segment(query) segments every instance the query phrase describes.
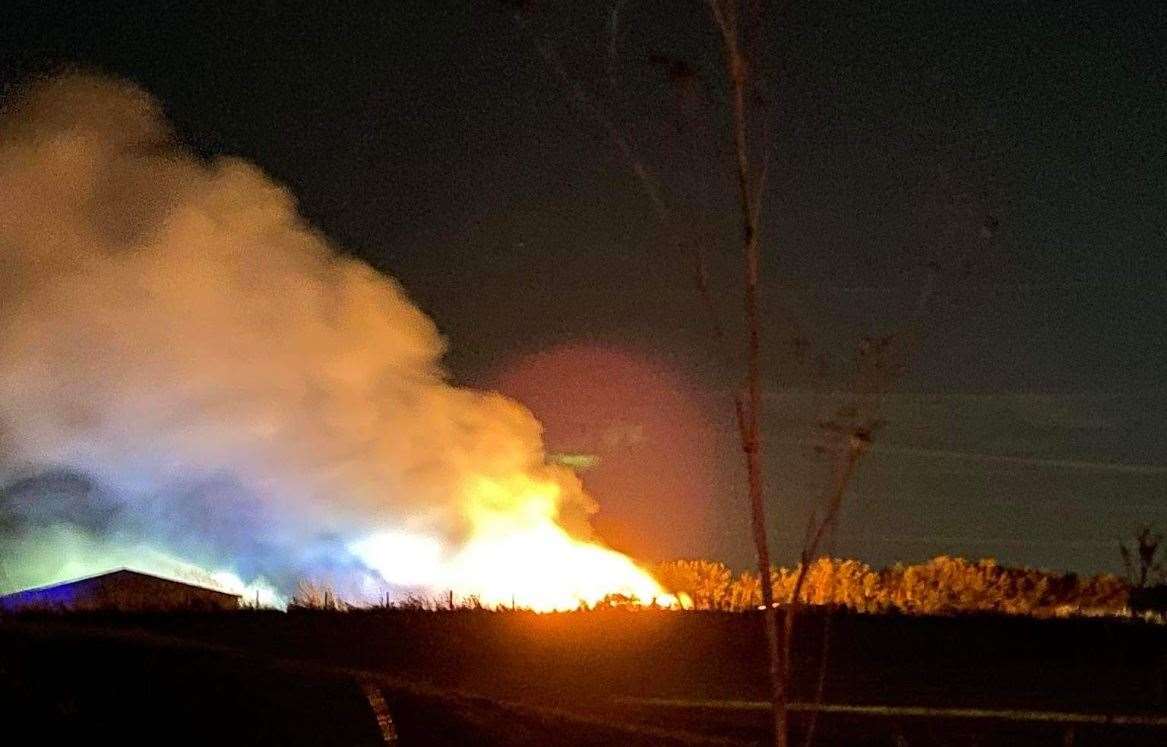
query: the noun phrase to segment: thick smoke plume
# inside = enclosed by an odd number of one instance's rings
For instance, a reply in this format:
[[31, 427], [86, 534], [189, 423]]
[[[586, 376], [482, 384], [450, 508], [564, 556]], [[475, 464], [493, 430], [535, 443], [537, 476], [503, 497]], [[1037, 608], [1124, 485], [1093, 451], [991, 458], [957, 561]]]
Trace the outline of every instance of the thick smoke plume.
[[[444, 343], [433, 323], [391, 278], [338, 251], [299, 216], [290, 193], [248, 163], [231, 157], [202, 161], [179, 145], [155, 101], [133, 85], [94, 76], [72, 75], [40, 82], [7, 102], [0, 128], [0, 470], [4, 586], [63, 574], [64, 564], [153, 554], [268, 581], [286, 594], [297, 579], [333, 574], [359, 586], [380, 579], [352, 549], [353, 543], [378, 532], [405, 538], [429, 537], [447, 554], [465, 543], [473, 511], [499, 507], [468, 505], [468, 483], [506, 484], [518, 475], [559, 486], [550, 510], [579, 529], [591, 505], [571, 473], [545, 465], [540, 425], [522, 406], [499, 395], [451, 386], [440, 364]], [[475, 501], [506, 500], [481, 491]]]

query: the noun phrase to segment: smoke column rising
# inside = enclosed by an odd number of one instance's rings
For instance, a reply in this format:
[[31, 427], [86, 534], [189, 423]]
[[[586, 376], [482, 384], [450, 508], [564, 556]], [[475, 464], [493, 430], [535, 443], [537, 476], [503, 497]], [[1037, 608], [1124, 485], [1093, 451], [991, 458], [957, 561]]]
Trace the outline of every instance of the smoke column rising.
[[[254, 166], [235, 157], [201, 161], [180, 146], [154, 100], [128, 83], [87, 75], [70, 75], [39, 82], [8, 102], [0, 126], [0, 484], [7, 486], [1, 507], [8, 583], [39, 581], [31, 575], [65, 575], [60, 566], [80, 554], [140, 557], [149, 552], [252, 579], [263, 577], [285, 594], [298, 578], [332, 576], [353, 589], [370, 590], [380, 582], [419, 583], [417, 562], [440, 565], [469, 540], [480, 512], [512, 513], [513, 491], [503, 498], [472, 486], [549, 485], [535, 507], [583, 538], [592, 504], [571, 472], [545, 464], [540, 425], [522, 406], [499, 395], [453, 387], [442, 370], [443, 338], [394, 280], [337, 251], [297, 214], [293, 198]], [[415, 564], [402, 578], [352, 548], [377, 533]]]

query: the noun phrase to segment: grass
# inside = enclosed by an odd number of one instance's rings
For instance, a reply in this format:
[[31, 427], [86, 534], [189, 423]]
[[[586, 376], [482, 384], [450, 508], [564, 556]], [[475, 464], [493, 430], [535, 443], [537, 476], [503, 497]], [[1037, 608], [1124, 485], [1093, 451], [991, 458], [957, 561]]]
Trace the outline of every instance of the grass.
[[712, 745], [736, 742], [656, 727], [623, 724], [543, 706], [507, 702], [474, 694], [441, 689], [378, 672], [279, 658], [142, 630], [76, 624], [72, 618], [6, 621], [0, 628], [0, 696], [8, 705], [7, 733], [38, 733], [44, 743], [111, 741], [124, 744], [384, 745], [366, 690], [372, 684], [384, 696], [402, 744], [462, 745], [467, 744], [545, 745]]
[[[757, 614], [610, 609], [550, 614], [517, 611], [382, 609], [344, 612], [245, 611], [223, 614], [29, 616], [0, 622], [0, 635], [38, 640], [54, 670], [69, 675], [83, 665], [105, 672], [121, 665], [107, 652], [131, 640], [141, 647], [125, 660], [137, 661], [141, 679], [165, 682], [190, 676], [211, 690], [240, 693], [265, 692], [257, 710], [225, 708], [224, 714], [258, 713], [261, 724], [317, 722], [321, 714], [344, 713], [377, 731], [354, 676], [378, 676], [400, 731], [428, 743], [457, 743], [458, 739], [498, 744], [529, 744], [536, 734], [548, 744], [683, 742], [695, 735], [749, 742], [764, 734], [765, 722], [745, 710], [726, 712], [719, 702], [765, 700], [765, 666], [753, 657], [751, 644], [762, 632]], [[1167, 628], [1134, 620], [1073, 618], [1038, 620], [988, 615], [937, 618], [843, 614], [835, 617], [825, 700], [850, 705], [1004, 709], [1138, 714], [1167, 712]], [[820, 734], [850, 743], [866, 734], [886, 745], [892, 727], [926, 745], [937, 728], [986, 744], [1048, 741], [1057, 729], [992, 723], [970, 725], [959, 718], [879, 720], [858, 713], [823, 716]], [[797, 672], [815, 672], [821, 619], [810, 613], [799, 623]], [[1084, 726], [1079, 742], [1092, 732], [1101, 743], [1157, 744], [1138, 730]], [[711, 702], [681, 709], [629, 704], [626, 699], [657, 698]], [[810, 682], [796, 682], [795, 700], [809, 700]], [[169, 647], [206, 652], [206, 656], [169, 656]], [[182, 690], [197, 703], [201, 685]], [[276, 730], [293, 744], [295, 730]], [[627, 735], [619, 723], [638, 724]]]

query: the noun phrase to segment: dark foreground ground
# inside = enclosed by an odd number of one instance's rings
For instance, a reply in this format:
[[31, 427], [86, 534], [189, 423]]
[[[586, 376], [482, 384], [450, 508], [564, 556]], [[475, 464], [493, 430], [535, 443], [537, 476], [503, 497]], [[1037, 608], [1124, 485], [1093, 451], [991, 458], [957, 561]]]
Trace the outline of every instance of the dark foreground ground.
[[[765, 699], [766, 673], [755, 649], [762, 632], [757, 615], [623, 610], [540, 615], [518, 612], [392, 610], [351, 613], [242, 612], [221, 614], [25, 616], [0, 619], [0, 723], [17, 734], [32, 728], [42, 744], [100, 742], [107, 736], [122, 744], [384, 744], [362, 682], [370, 682], [388, 704], [401, 744], [615, 744], [756, 743], [765, 739], [767, 714], [742, 703]], [[1167, 627], [1122, 620], [1036, 620], [994, 617], [921, 618], [838, 615], [832, 618], [823, 698], [826, 703], [1020, 710], [1105, 715], [1167, 716]], [[924, 745], [1067, 744], [1065, 723], [825, 714], [818, 719], [816, 744]], [[795, 700], [814, 700], [825, 617], [800, 617]], [[1167, 745], [1167, 728], [1085, 723], [1074, 728], [1073, 745]], [[800, 736], [808, 722], [799, 714], [793, 729]]]

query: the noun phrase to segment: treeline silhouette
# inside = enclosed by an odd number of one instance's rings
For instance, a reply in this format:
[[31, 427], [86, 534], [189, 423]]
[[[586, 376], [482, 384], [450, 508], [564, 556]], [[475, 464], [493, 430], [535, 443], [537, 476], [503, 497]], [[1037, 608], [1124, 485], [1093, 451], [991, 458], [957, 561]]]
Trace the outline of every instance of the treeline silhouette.
[[[990, 558], [973, 562], [960, 557], [939, 556], [922, 563], [877, 569], [853, 559], [821, 558], [811, 563], [800, 596], [804, 604], [836, 606], [862, 612], [898, 612], [908, 614], [950, 614], [968, 612], [991, 612], [1042, 617], [1073, 614], [1121, 614], [1129, 608], [1130, 586], [1124, 579], [1108, 573], [1090, 576], [1000, 565]], [[757, 608], [763, 602], [757, 573], [745, 572], [737, 574], [720, 562], [701, 560], [678, 560], [657, 564], [652, 572], [666, 589], [689, 596], [685, 606], [700, 610], [738, 611]], [[774, 597], [779, 603], [790, 602], [800, 567], [774, 569], [772, 573]]]
[[[1136, 588], [1127, 580], [1112, 574], [1083, 575], [1001, 565], [991, 558], [972, 561], [960, 557], [938, 556], [922, 563], [877, 569], [855, 559], [821, 558], [810, 564], [799, 595], [803, 605], [845, 608], [856, 612], [943, 615], [963, 613], [995, 613], [1041, 617], [1076, 615], [1120, 615], [1149, 610], [1163, 611], [1167, 605], [1139, 603], [1135, 597], [1141, 592], [1161, 591], [1167, 587]], [[676, 560], [659, 563], [649, 569], [665, 590], [680, 597], [683, 609], [740, 612], [760, 608], [763, 600], [757, 572], [736, 573], [722, 562], [703, 560]], [[379, 602], [354, 603], [338, 594], [328, 582], [302, 580], [289, 602], [288, 610], [351, 610], [388, 608], [406, 610], [486, 610], [479, 598], [471, 596], [413, 594], [403, 597], [388, 595]], [[773, 597], [778, 605], [790, 604], [801, 567], [772, 568]], [[641, 600], [613, 593], [589, 608], [657, 606], [657, 600]]]

